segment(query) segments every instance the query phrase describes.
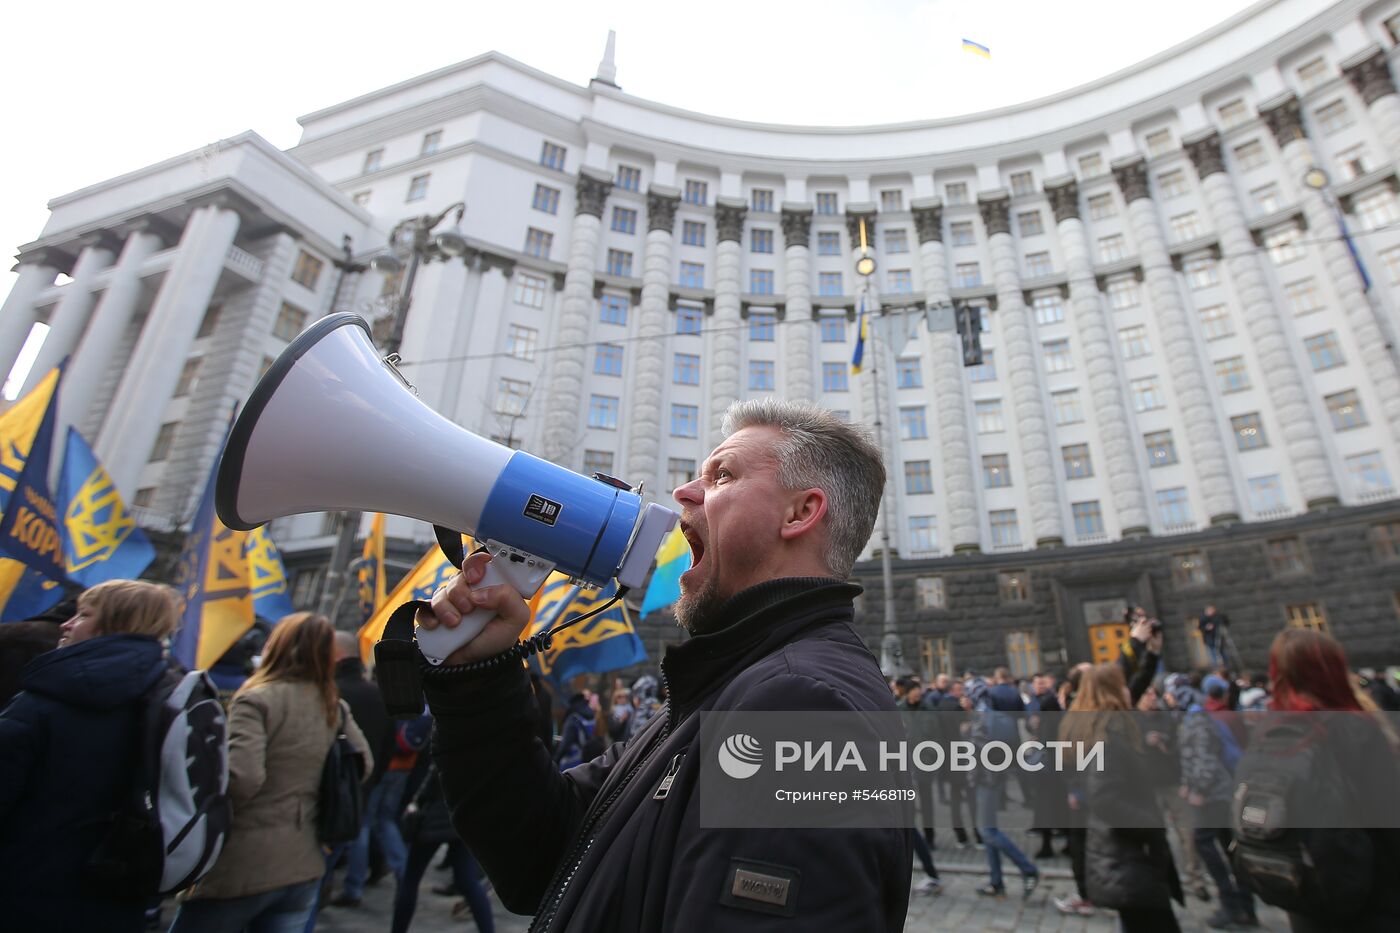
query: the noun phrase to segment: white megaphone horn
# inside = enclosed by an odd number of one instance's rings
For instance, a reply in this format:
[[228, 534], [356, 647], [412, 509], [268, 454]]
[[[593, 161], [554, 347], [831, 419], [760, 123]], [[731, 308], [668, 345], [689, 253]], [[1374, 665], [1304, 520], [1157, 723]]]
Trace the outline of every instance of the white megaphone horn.
[[[625, 483], [600, 475], [590, 478], [481, 437], [449, 421], [420, 401], [394, 366], [378, 355], [365, 320], [352, 313], [337, 313], [316, 321], [292, 342], [256, 385], [230, 433], [216, 480], [216, 510], [224, 525], [247, 531], [275, 518], [299, 513], [349, 510], [404, 515], [471, 535], [492, 554], [482, 587], [508, 582], [528, 598], [556, 568], [588, 587], [602, 587], [615, 578], [620, 587], [640, 587], [662, 540], [678, 520], [675, 511], [642, 501]], [[425, 658], [436, 664], [474, 637], [491, 618], [490, 610], [476, 610], [456, 628], [419, 629], [416, 639]]]

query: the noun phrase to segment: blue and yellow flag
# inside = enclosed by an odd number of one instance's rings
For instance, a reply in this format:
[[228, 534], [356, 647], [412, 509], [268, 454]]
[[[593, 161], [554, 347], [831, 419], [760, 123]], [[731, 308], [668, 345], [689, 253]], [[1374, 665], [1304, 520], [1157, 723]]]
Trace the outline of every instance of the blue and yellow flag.
[[58, 504], [63, 519], [62, 542], [66, 577], [73, 583], [86, 588], [109, 579], [137, 579], [155, 558], [155, 548], [127, 510], [106, 470], [77, 430], [69, 427], [60, 482]]
[[0, 615], [0, 623], [20, 621], [33, 618], [51, 609], [63, 599], [66, 592], [65, 587], [59, 582], [48, 578], [18, 561], [9, 559], [0, 559]]
[[641, 611], [643, 616], [652, 611], [674, 604], [680, 597], [680, 576], [690, 568], [692, 556], [690, 547], [679, 527], [671, 530], [663, 541], [656, 558], [657, 563], [643, 600]]
[[361, 621], [368, 621], [385, 603], [387, 598], [384, 561], [385, 557], [385, 515], [377, 512], [371, 522], [370, 531], [364, 546], [361, 565], [358, 571], [358, 598]]
[[171, 643], [171, 651], [175, 658], [188, 669], [207, 670], [254, 624], [254, 612], [249, 560], [245, 550], [245, 534], [228, 529], [218, 518], [214, 506], [215, 481], [220, 457], [216, 457], [194, 521], [179, 562], [175, 584], [183, 602], [182, 625]]
[[[362, 660], [367, 664], [372, 663], [374, 644], [381, 638], [385, 626], [392, 612], [401, 605], [412, 600], [429, 600], [438, 587], [452, 577], [460, 569], [453, 566], [437, 545], [433, 545], [413, 569], [405, 576], [388, 596], [384, 603], [359, 631], [358, 636]], [[463, 535], [464, 553], [470, 553], [474, 546], [471, 538]]]
[[264, 525], [245, 533], [244, 551], [248, 562], [249, 583], [252, 592], [254, 616], [275, 623], [295, 611], [290, 595], [287, 575], [278, 550], [270, 537], [269, 526]]
[[27, 456], [10, 492], [0, 523], [0, 550], [7, 556], [21, 562], [53, 580], [60, 580], [65, 576], [64, 557], [60, 536], [57, 504], [48, 481], [59, 392], [56, 379], [48, 395], [48, 404], [32, 436]]
[[[580, 674], [608, 672], [645, 662], [647, 657], [642, 641], [636, 633], [624, 603], [619, 600], [612, 608], [554, 635], [551, 649], [528, 659], [532, 670], [561, 684]], [[550, 576], [534, 604], [534, 615], [527, 635], [532, 636], [573, 617], [589, 612], [606, 603], [617, 593], [616, 580], [599, 590], [587, 590], [570, 583], [562, 574], [555, 573]]]
[[971, 53], [980, 57], [989, 59], [991, 55], [989, 47], [965, 38], [961, 40], [963, 50]]
[[0, 510], [4, 510], [26, 463], [37, 432], [50, 407], [50, 402], [57, 388], [61, 369], [56, 368], [48, 373], [41, 382], [0, 417]]
[[857, 374], [861, 372], [867, 336], [867, 323], [864, 294], [860, 300], [858, 319], [858, 334], [851, 362], [851, 374]]

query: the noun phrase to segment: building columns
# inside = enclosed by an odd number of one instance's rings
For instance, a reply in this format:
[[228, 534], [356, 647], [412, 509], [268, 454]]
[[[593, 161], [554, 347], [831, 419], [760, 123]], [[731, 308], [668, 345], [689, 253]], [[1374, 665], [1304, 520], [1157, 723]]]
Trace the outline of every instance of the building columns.
[[1286, 332], [1276, 309], [1262, 262], [1247, 225], [1241, 202], [1224, 168], [1219, 137], [1214, 131], [1207, 136], [1183, 142], [1202, 182], [1206, 202], [1218, 234], [1226, 266], [1240, 296], [1243, 317], [1263, 371], [1263, 376], [1284, 441], [1287, 457], [1292, 464], [1308, 509], [1339, 505], [1340, 493], [1314, 412]]
[[1058, 485], [1039, 367], [1028, 310], [1025, 304], [1020, 280], [1018, 255], [1009, 230], [1009, 197], [1002, 193], [998, 196], [978, 198], [988, 235], [997, 297], [997, 314], [1001, 321], [1016, 424], [1036, 546], [1052, 547], [1064, 545], [1063, 509]]
[[660, 469], [660, 454], [667, 323], [672, 265], [674, 219], [679, 202], [679, 193], [673, 189], [653, 186], [647, 196], [647, 231], [643, 264], [643, 282], [638, 317], [637, 341], [634, 346], [630, 420], [627, 431], [626, 478], [629, 483], [645, 482], [647, 488], [666, 495]]
[[564, 290], [561, 298], [557, 332], [553, 343], [562, 348], [552, 355], [542, 448], [543, 458], [568, 467], [574, 459], [584, 420], [581, 416], [585, 402], [583, 391], [587, 343], [593, 303], [595, 271], [603, 208], [612, 187], [611, 178], [584, 167], [580, 173], [576, 186], [576, 210], [571, 231]]
[[1388, 64], [1386, 53], [1377, 50], [1362, 60], [1342, 66], [1343, 73], [1364, 101], [1373, 117], [1385, 150], [1380, 161], [1384, 164], [1400, 156], [1400, 100]]
[[[977, 497], [973, 450], [967, 416], [967, 397], [960, 337], [955, 329], [928, 332], [934, 393], [934, 409], [938, 426], [937, 438], [942, 464], [944, 498], [950, 523], [949, 533], [954, 553], [976, 553], [981, 551], [981, 523]], [[911, 205], [919, 242], [920, 265], [927, 305], [932, 307], [951, 303], [945, 246], [942, 241], [942, 205], [939, 198], [918, 199]]]
[[46, 252], [39, 252], [21, 257], [17, 270], [17, 278], [0, 311], [0, 366], [4, 366], [4, 376], [0, 376], [0, 383], [8, 376], [36, 320], [35, 301], [40, 293], [53, 285], [58, 269], [56, 261]]
[[717, 235], [714, 314], [710, 347], [710, 409], [711, 423], [709, 447], [717, 445], [722, 438], [722, 423], [727, 407], [740, 396], [740, 335], [741, 321], [740, 274], [740, 244], [747, 207], [746, 201], [719, 197], [716, 207]]
[[118, 250], [117, 240], [109, 234], [102, 233], [86, 238], [70, 276], [72, 280], [63, 290], [60, 298], [50, 317], [48, 333], [37, 355], [21, 392], [26, 393], [34, 388], [47, 372], [55, 367], [73, 352], [89, 320], [96, 298], [96, 277], [111, 265]]
[[1137, 458], [1138, 436], [1123, 399], [1116, 363], [1116, 347], [1093, 271], [1088, 236], [1080, 214], [1078, 184], [1073, 178], [1061, 184], [1045, 187], [1051, 201], [1069, 283], [1072, 314], [1080, 344], [1098, 432], [1097, 442], [1104, 456], [1114, 506], [1123, 538], [1142, 536], [1151, 533], [1147, 496]]
[[814, 374], [814, 326], [811, 296], [810, 229], [813, 212], [811, 206], [787, 204], [782, 207], [782, 225], [785, 253], [785, 326], [783, 332], [785, 347], [785, 394], [790, 400], [810, 402], [816, 398]]
[[1113, 167], [1114, 176], [1128, 206], [1129, 219], [1137, 244], [1152, 307], [1164, 345], [1164, 353], [1190, 447], [1193, 464], [1211, 525], [1239, 522], [1239, 507], [1225, 446], [1200, 353], [1178, 287], [1162, 228], [1148, 189], [1145, 161], [1139, 156]]

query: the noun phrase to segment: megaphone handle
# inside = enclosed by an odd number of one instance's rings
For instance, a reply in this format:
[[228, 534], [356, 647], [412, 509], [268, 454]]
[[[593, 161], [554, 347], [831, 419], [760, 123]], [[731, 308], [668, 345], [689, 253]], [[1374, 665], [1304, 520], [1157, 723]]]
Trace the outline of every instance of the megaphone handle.
[[[508, 583], [527, 599], [534, 594], [553, 569], [554, 564], [532, 557], [528, 558], [505, 551], [498, 553], [496, 548], [487, 545], [494, 559], [486, 565], [484, 577], [477, 587], [482, 588]], [[496, 614], [490, 610], [482, 608], [465, 615], [454, 629], [441, 626], [434, 629], [417, 628], [416, 634], [419, 650], [427, 661], [434, 666], [440, 665], [455, 651], [476, 637], [485, 626]]]

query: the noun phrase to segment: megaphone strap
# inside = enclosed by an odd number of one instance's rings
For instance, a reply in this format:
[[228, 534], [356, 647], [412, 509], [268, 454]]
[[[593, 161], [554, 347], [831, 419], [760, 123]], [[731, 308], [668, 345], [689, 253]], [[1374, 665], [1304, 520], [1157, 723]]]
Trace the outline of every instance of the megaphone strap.
[[437, 542], [442, 553], [454, 568], [460, 569], [465, 559], [461, 533], [435, 524], [433, 528]]

